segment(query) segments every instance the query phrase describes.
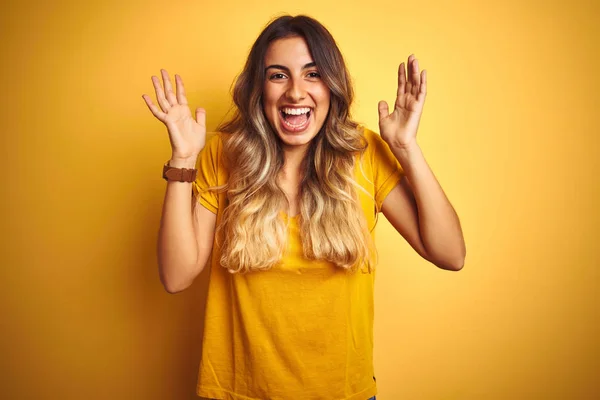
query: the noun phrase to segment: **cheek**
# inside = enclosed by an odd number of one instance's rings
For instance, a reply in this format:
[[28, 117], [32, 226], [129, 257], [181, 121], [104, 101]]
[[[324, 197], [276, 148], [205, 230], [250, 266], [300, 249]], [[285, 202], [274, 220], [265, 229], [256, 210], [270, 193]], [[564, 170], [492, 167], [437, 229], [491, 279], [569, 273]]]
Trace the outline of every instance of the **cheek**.
[[262, 107], [264, 115], [273, 128], [278, 124], [279, 115], [278, 117], [279, 111], [277, 105], [277, 99], [273, 97], [272, 93], [264, 92], [263, 95]]
[[268, 113], [273, 112], [274, 109], [276, 109], [277, 101], [278, 100], [273, 91], [265, 90], [263, 93], [262, 97], [263, 99], [262, 103], [263, 105], [263, 109]]
[[328, 92], [325, 92], [320, 99], [319, 103], [321, 103], [319, 105], [321, 109], [325, 114], [329, 111], [330, 105], [330, 96]]
[[320, 102], [324, 104], [329, 104], [330, 100], [330, 90], [327, 86], [323, 85], [321, 88], [319, 95], [320, 99]]

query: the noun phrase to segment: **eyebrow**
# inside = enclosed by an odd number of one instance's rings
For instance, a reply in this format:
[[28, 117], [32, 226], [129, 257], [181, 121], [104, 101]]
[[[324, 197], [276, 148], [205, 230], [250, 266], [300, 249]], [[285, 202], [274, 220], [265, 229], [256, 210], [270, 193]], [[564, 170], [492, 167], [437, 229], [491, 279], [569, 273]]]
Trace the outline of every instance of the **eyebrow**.
[[[269, 69], [273, 68], [274, 69], [280, 69], [288, 72], [291, 70], [287, 67], [282, 65], [272, 64], [274, 65], [270, 65], [265, 68], [265, 72]], [[316, 63], [314, 62], [313, 62], [305, 64], [302, 68], [302, 70], [316, 66]]]

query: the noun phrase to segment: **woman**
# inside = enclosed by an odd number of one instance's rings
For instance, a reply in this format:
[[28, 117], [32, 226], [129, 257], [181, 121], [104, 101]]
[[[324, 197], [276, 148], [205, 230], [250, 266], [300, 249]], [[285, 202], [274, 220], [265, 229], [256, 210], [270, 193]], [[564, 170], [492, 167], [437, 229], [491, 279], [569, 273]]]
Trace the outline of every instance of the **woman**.
[[420, 255], [442, 269], [459, 270], [464, 265], [465, 247], [459, 220], [416, 144], [416, 133], [426, 94], [426, 76], [412, 54], [408, 59], [408, 79], [403, 62], [399, 67], [397, 100], [390, 114], [386, 102], [379, 102], [380, 135], [356, 124], [349, 116], [353, 93], [343, 58], [331, 34], [318, 22], [306, 16], [284, 16], [271, 21], [254, 43], [245, 66], [234, 87], [235, 115], [207, 140], [204, 109], [198, 107], [194, 121], [189, 110], [182, 79], [177, 74], [175, 92], [166, 71], [162, 70], [164, 89], [157, 77], [152, 77], [159, 106], [155, 106], [147, 95], [142, 96], [155, 117], [167, 126], [173, 152], [163, 175], [168, 181], [158, 241], [160, 279], [170, 294], [186, 289], [211, 259], [204, 339], [197, 391], [199, 396], [218, 399], [330, 399], [367, 400], [377, 393], [373, 368], [373, 293], [375, 256], [372, 233], [379, 210]]

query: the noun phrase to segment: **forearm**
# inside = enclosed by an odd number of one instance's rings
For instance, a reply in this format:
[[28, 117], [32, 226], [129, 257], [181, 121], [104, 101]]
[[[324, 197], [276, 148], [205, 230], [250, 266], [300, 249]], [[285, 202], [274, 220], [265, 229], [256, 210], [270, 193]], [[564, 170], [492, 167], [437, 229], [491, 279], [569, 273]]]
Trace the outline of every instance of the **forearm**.
[[[173, 293], [184, 289], [190, 285], [197, 273], [198, 245], [195, 236], [192, 217], [192, 183], [186, 182], [168, 181], [163, 206], [157, 246], [159, 273], [161, 281], [168, 292]], [[193, 163], [178, 163], [171, 161], [169, 165], [177, 167], [194, 168]]]
[[432, 262], [450, 269], [459, 269], [463, 266], [466, 250], [463, 235], [458, 216], [426, 161], [419, 145], [415, 143], [410, 146], [402, 148], [390, 148], [404, 170], [410, 187], [414, 195], [418, 210], [419, 233], [424, 246]]

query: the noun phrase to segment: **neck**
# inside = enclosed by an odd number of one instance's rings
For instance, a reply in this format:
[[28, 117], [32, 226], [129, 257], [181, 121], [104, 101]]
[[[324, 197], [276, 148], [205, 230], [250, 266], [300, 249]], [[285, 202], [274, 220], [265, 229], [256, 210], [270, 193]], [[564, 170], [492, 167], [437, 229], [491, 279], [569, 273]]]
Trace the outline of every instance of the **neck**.
[[306, 155], [308, 149], [308, 145], [304, 146], [293, 146], [287, 147], [283, 149], [284, 153], [284, 166], [283, 168], [287, 175], [295, 175], [294, 173], [296, 170], [296, 174], [299, 174], [301, 165]]

